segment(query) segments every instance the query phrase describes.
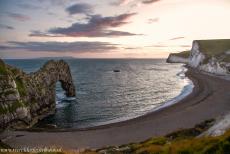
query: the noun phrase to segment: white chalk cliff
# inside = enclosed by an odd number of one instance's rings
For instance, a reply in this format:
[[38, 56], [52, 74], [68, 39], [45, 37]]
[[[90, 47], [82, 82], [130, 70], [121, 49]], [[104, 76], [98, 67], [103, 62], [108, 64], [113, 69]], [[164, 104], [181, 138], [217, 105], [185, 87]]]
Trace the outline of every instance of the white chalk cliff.
[[226, 131], [226, 130], [230, 129], [230, 113], [229, 113], [225, 115], [216, 121], [216, 123], [210, 128], [206, 131], [199, 136], [218, 136], [223, 135]]
[[[222, 41], [225, 41], [225, 47], [223, 48], [219, 47], [227, 51], [218, 51], [218, 45], [220, 46], [224, 43], [220, 43], [222, 40], [204, 40], [206, 41], [205, 43], [207, 44], [202, 44], [204, 49], [208, 50], [207, 43], [207, 42], [211, 44], [211, 46], [216, 47], [217, 52], [214, 47], [211, 49], [213, 53], [213, 49], [214, 50], [214, 54], [213, 55], [206, 51], [202, 51], [201, 45], [202, 41], [196, 40], [194, 40], [192, 46], [192, 50], [191, 48], [190, 54], [187, 58], [183, 57], [180, 57], [180, 54], [170, 54], [167, 60], [167, 62], [172, 63], [185, 63], [189, 66], [193, 68], [195, 68], [201, 71], [218, 75], [225, 75], [229, 76], [230, 74], [230, 62], [227, 60], [223, 60], [225, 59], [229, 59], [230, 55], [230, 40], [224, 40]], [[227, 46], [226, 44], [227, 41]]]
[[179, 56], [172, 54], [170, 54], [167, 60], [168, 63], [182, 63], [187, 64], [189, 60], [188, 58], [179, 57]]
[[[193, 45], [191, 51], [190, 58], [189, 56], [188, 65], [191, 67], [196, 68], [202, 71], [219, 75], [230, 75], [230, 63], [228, 62], [223, 62], [220, 58], [212, 56], [213, 57], [208, 58], [206, 54], [200, 50], [200, 48], [199, 41], [193, 41]], [[228, 51], [226, 51], [225, 53], [227, 56]]]

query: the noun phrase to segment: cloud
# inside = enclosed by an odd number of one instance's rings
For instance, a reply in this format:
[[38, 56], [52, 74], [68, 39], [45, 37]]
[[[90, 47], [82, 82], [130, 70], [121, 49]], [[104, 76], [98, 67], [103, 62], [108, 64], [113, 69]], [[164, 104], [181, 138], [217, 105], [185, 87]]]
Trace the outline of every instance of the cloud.
[[17, 13], [13, 13], [7, 12], [7, 15], [11, 18], [18, 21], [22, 21], [22, 22], [30, 20], [30, 17], [29, 16]]
[[118, 1], [110, 3], [112, 5], [119, 6], [126, 5], [134, 0], [118, 0]]
[[40, 3], [47, 2], [51, 4], [52, 5], [60, 6], [64, 6], [68, 1], [69, 3], [69, 0], [38, 0]]
[[128, 50], [132, 50], [141, 49], [141, 47], [124, 47], [124, 49]]
[[32, 30], [34, 31], [30, 31], [32, 32], [28, 35], [31, 37], [64, 37], [66, 36], [60, 35], [55, 35], [42, 32], [37, 30]]
[[48, 12], [47, 14], [51, 16], [57, 16], [57, 14], [53, 12]]
[[154, 23], [159, 21], [159, 18], [150, 18], [152, 19], [148, 19], [147, 23], [150, 24]]
[[180, 45], [180, 47], [191, 47], [191, 45]]
[[179, 37], [175, 37], [168, 40], [177, 40], [186, 38], [181, 36]]
[[[70, 26], [71, 27], [66, 27], [62, 28], [62, 27], [53, 28], [49, 29], [46, 33], [41, 33], [46, 35], [49, 36], [55, 36], [55, 35], [59, 36], [78, 37], [110, 37], [125, 36], [129, 36], [138, 35], [140, 34], [135, 34], [133, 33], [115, 30], [110, 30], [110, 28], [120, 27], [121, 26], [130, 23], [126, 21], [131, 17], [137, 13], [130, 13], [128, 14], [122, 14], [117, 16], [107, 17], [103, 17], [100, 15], [95, 15], [89, 16], [88, 22], [86, 23], [75, 23]], [[30, 36], [38, 36], [39, 33], [35, 33], [31, 32]]]
[[121, 6], [130, 4], [131, 2], [135, 2], [131, 4], [131, 8], [138, 7], [139, 7], [143, 4], [147, 5], [148, 4], [152, 4], [160, 1], [162, 0], [117, 0], [117, 1], [110, 3], [110, 5], [117, 6]]
[[146, 46], [149, 47], [154, 47], [158, 48], [159, 47], [160, 48], [165, 47], [169, 47], [169, 45], [154, 45], [150, 46]]
[[94, 52], [105, 52], [118, 49], [117, 44], [113, 44], [106, 42], [89, 42], [85, 41], [77, 42], [20, 42], [12, 41], [7, 43], [10, 44], [5, 46], [0, 46], [0, 49], [3, 50], [24, 50], [37, 52], [44, 52], [42, 51], [49, 52], [70, 52], [75, 53]]
[[92, 13], [93, 11], [93, 7], [91, 5], [84, 3], [78, 3], [73, 5], [72, 5], [66, 8], [66, 10], [70, 15], [79, 14], [85, 14], [87, 15]]
[[144, 4], [150, 4], [155, 3], [161, 1], [159, 0], [145, 0], [141, 2]]
[[3, 24], [0, 24], [0, 28], [3, 29], [13, 30], [14, 28], [14, 27]]
[[161, 48], [167, 48], [171, 47], [169, 48], [174, 47], [187, 47], [185, 48], [190, 47], [191, 47], [191, 45], [181, 44], [176, 45], [164, 44], [155, 44], [157, 45], [145, 46], [148, 47]]
[[8, 50], [13, 49], [9, 46], [0, 45], [0, 50]]
[[35, 10], [43, 8], [42, 7], [34, 5], [33, 5], [26, 3], [21, 3], [17, 5], [19, 7], [23, 9], [28, 9]]

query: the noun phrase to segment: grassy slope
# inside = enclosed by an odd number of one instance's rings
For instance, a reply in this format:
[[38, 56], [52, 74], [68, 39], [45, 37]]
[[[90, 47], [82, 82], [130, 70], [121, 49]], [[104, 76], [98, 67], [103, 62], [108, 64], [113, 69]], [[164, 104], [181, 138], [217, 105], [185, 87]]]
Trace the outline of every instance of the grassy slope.
[[0, 75], [6, 75], [8, 73], [7, 70], [7, 69], [3, 61], [0, 59]]
[[171, 53], [171, 55], [172, 55], [184, 58], [189, 58], [190, 52], [191, 51], [181, 51], [183, 52], [175, 53]]
[[222, 54], [227, 51], [230, 50], [230, 39], [221, 39], [217, 40], [198, 40], [198, 42], [200, 46], [200, 50], [206, 54], [210, 56], [214, 56]]
[[198, 40], [198, 42], [200, 46], [200, 50], [206, 55], [208, 56], [206, 57], [217, 57], [224, 56], [220, 59], [222, 59], [222, 61], [226, 62], [230, 62], [230, 55], [225, 53], [226, 51], [230, 51], [230, 39], [221, 39], [217, 40]]
[[[200, 46], [200, 50], [208, 57], [212, 57], [213, 56], [215, 57], [224, 56], [220, 59], [225, 62], [230, 62], [230, 54], [225, 54], [226, 51], [230, 51], [230, 39], [218, 39], [216, 40], [197, 40]], [[188, 58], [190, 54], [190, 51], [181, 51], [183, 52], [175, 53], [170, 54], [173, 55], [184, 58]]]
[[[113, 150], [107, 151], [107, 153], [116, 154], [229, 154], [230, 150], [230, 130], [225, 133], [224, 135], [217, 137], [204, 137], [196, 138], [196, 135], [197, 136], [209, 128], [213, 121], [209, 120], [197, 125], [193, 128], [180, 130], [167, 135], [163, 137], [153, 138], [150, 139], [140, 143], [135, 143], [127, 145], [120, 146], [119, 148], [122, 149], [122, 148], [127, 150], [119, 151]], [[92, 153], [94, 152], [95, 154], [99, 152], [100, 151], [89, 151], [84, 153], [85, 154], [89, 154], [88, 152]]]
[[[143, 142], [137, 143], [132, 143], [127, 145], [123, 145], [118, 147], [108, 147], [103, 149], [99, 149], [95, 151], [93, 150], [86, 150], [83, 152], [79, 152], [67, 151], [56, 153], [55, 152], [52, 154], [100, 154], [104, 153], [109, 154], [229, 154], [230, 150], [230, 130], [223, 135], [218, 137], [204, 137], [196, 138], [196, 136], [209, 128], [212, 124], [214, 120], [209, 120], [197, 125], [193, 128], [180, 130], [169, 134], [163, 137], [151, 138]], [[7, 145], [2, 145], [1, 148], [7, 148]], [[41, 154], [46, 154], [42, 152]]]
[[[95, 150], [85, 150], [84, 152], [80, 152], [82, 154], [99, 154], [103, 153], [112, 154], [229, 154], [230, 150], [230, 130], [225, 133], [224, 135], [216, 137], [203, 137], [197, 138], [196, 136], [209, 128], [212, 124], [214, 120], [209, 120], [197, 125], [193, 128], [180, 130], [169, 134], [163, 137], [153, 138], [147, 140], [143, 142], [137, 143], [132, 143], [127, 145], [123, 145], [118, 147], [110, 147], [102, 149]], [[75, 154], [73, 153], [79, 154], [79, 152], [67, 151], [59, 152], [59, 154]], [[3, 144], [0, 148], [10, 148]], [[39, 154], [45, 154], [44, 152]], [[58, 154], [54, 152], [53, 154]]]
[[[122, 145], [118, 147], [109, 147], [101, 149], [95, 150], [86, 150], [80, 153], [83, 154], [99, 154], [103, 153], [112, 154], [230, 154], [230, 129], [224, 135], [216, 137], [201, 137], [197, 138], [196, 136], [200, 135], [201, 133], [205, 131], [212, 126], [214, 120], [210, 119], [212, 120], [207, 120], [202, 123], [197, 125], [193, 128], [188, 129], [184, 129], [173, 132], [163, 137], [151, 138], [145, 141], [138, 143], [133, 143], [125, 145]], [[66, 150], [63, 152], [54, 152], [51, 154], [75, 154], [73, 153], [79, 154], [78, 152], [70, 151]], [[1, 142], [0, 143], [0, 149], [7, 149], [12, 148], [7, 145]], [[46, 152], [42, 152], [38, 154], [46, 154]]]
[[203, 154], [229, 154], [230, 148], [230, 131], [229, 131], [222, 136], [218, 137], [212, 137], [194, 138], [196, 137], [191, 138], [175, 139], [171, 141], [166, 139], [166, 141], [164, 142], [156, 142], [152, 144], [151, 143], [146, 145], [144, 145], [134, 151], [134, 153], [145, 154], [155, 153], [160, 154], [194, 154], [192, 153]]
[[[2, 80], [5, 82], [2, 82], [0, 86], [3, 86], [0, 88], [3, 88], [3, 91], [0, 92], [0, 95], [5, 96], [5, 97], [12, 94], [15, 94], [15, 90], [13, 90], [11, 86], [9, 88], [9, 85], [7, 83], [9, 79], [7, 78], [13, 77], [15, 82], [16, 82], [16, 86], [18, 91], [20, 95], [20, 97], [28, 95], [24, 84], [22, 80], [18, 75], [20, 72], [21, 71], [17, 69], [12, 67], [7, 67], [7, 66], [0, 58], [0, 80]], [[8, 104], [8, 108], [4, 107], [0, 104], [0, 115], [5, 114], [9, 113], [8, 112], [12, 113], [16, 111], [16, 109], [20, 107], [24, 107], [28, 105], [29, 104], [21, 100], [16, 100], [12, 103]], [[9, 89], [11, 90], [6, 90]]]
[[[201, 137], [197, 138], [197, 136], [209, 128], [213, 124], [213, 120], [208, 120], [197, 125], [193, 128], [179, 130], [162, 137], [152, 138], [142, 142], [138, 143], [133, 143], [125, 145], [122, 145], [118, 147], [109, 147], [101, 149], [95, 150], [86, 150], [82, 152], [77, 152], [65, 150], [64, 152], [53, 152], [52, 154], [96, 154], [106, 153], [109, 154], [230, 154], [230, 129], [224, 135], [216, 137]], [[12, 148], [7, 145], [1, 142], [0, 143], [0, 149], [7, 149]], [[51, 154], [51, 153], [42, 152], [38, 154]], [[21, 152], [16, 154], [22, 154]]]
[[229, 64], [230, 60], [230, 55], [227, 55], [227, 56], [223, 58], [223, 62], [228, 62]]
[[[230, 154], [230, 129], [223, 135], [216, 137], [195, 137], [201, 133], [209, 127], [210, 121], [206, 121], [206, 122], [198, 125], [194, 128], [180, 130], [169, 134], [163, 137], [151, 138], [145, 141], [138, 143], [132, 143], [127, 145], [123, 145], [118, 147], [109, 147], [101, 149], [95, 150], [86, 150], [82, 152], [64, 150], [63, 152], [41, 152], [36, 154], [100, 154], [104, 153], [109, 154]], [[1, 142], [0, 143], [0, 149], [12, 149], [9, 146]], [[16, 154], [24, 154], [20, 152]], [[6, 154], [10, 154], [7, 151]]]

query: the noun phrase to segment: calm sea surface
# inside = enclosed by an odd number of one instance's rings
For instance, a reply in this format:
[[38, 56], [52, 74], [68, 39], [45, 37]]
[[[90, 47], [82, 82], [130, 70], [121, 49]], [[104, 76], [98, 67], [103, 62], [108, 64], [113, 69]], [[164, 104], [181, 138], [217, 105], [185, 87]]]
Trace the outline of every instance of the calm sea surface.
[[[66, 98], [64, 92], [61, 88], [60, 83], [57, 83], [56, 90], [56, 104], [57, 110], [56, 114], [45, 119], [40, 122], [39, 125], [48, 124], [55, 124], [59, 127], [66, 128], [80, 128], [89, 127], [121, 121], [129, 119], [143, 115], [156, 109], [174, 102], [191, 92], [193, 87], [192, 83], [184, 75], [185, 68], [180, 64], [167, 64], [165, 60], [153, 59], [149, 60], [113, 59], [106, 60], [104, 59], [66, 59], [71, 69], [72, 75], [76, 89], [76, 98]], [[26, 60], [6, 60], [6, 63], [13, 65], [22, 69], [28, 73], [38, 70], [48, 59], [28, 59]], [[120, 70], [120, 72], [115, 72], [112, 70]]]

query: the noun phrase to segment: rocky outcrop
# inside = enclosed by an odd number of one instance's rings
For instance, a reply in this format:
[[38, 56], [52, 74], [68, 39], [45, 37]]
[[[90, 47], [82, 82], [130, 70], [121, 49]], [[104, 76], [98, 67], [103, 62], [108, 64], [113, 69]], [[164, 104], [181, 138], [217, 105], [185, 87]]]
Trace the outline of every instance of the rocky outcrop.
[[[218, 43], [216, 44], [216, 42], [222, 41], [220, 40], [209, 40], [210, 44], [211, 44], [214, 46], [216, 45], [217, 47], [211, 49], [209, 51], [208, 47], [205, 48], [205, 44], [207, 46], [208, 44], [209, 43], [203, 44], [202, 43], [204, 42], [197, 40], [199, 41], [193, 41], [193, 45], [191, 50], [191, 54], [189, 58], [189, 62], [188, 65], [194, 68], [196, 68], [202, 71], [214, 74], [221, 75], [230, 75], [230, 61], [226, 60], [228, 59], [230, 55], [228, 53], [230, 49], [230, 40], [225, 52], [222, 48], [222, 51], [218, 51], [218, 47], [219, 44], [220, 46], [222, 45]], [[203, 47], [200, 46], [204, 45], [203, 46]], [[215, 48], [216, 48], [216, 52], [215, 49]]]
[[166, 61], [169, 63], [182, 63], [187, 64], [189, 60], [188, 58], [181, 57], [174, 54], [170, 54]]
[[223, 135], [226, 131], [230, 129], [230, 113], [229, 113], [227, 114], [222, 117], [221, 117], [218, 119], [217, 120], [213, 126], [199, 136], [218, 136]]
[[185, 63], [189, 66], [193, 68], [195, 68], [201, 71], [218, 75], [222, 75], [229, 76], [230, 74], [230, 40], [195, 40], [192, 45], [192, 49], [191, 50], [188, 58], [185, 58], [184, 54], [179, 53], [175, 54], [170, 54], [167, 60], [167, 62], [172, 63], [176, 63], [174, 62], [181, 63]]
[[20, 128], [24, 128], [29, 127], [36, 123], [38, 120], [43, 118], [50, 114], [53, 114], [55, 111], [55, 90], [56, 82], [60, 81], [62, 87], [66, 92], [66, 96], [75, 96], [75, 89], [72, 78], [71, 74], [70, 69], [67, 63], [62, 60], [58, 61], [48, 61], [41, 69], [34, 73], [28, 74], [17, 68], [7, 65], [0, 59], [0, 128], [4, 129], [8, 127]]

